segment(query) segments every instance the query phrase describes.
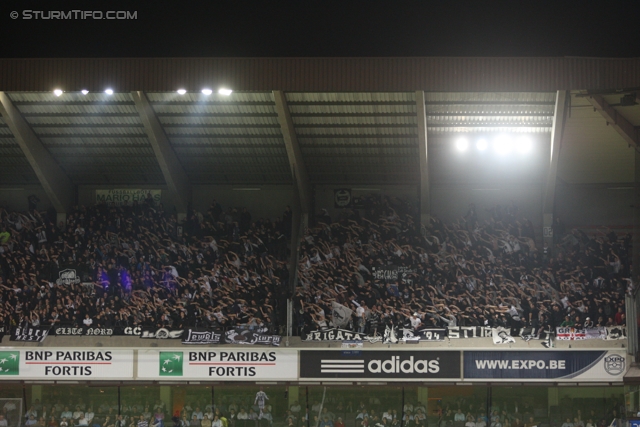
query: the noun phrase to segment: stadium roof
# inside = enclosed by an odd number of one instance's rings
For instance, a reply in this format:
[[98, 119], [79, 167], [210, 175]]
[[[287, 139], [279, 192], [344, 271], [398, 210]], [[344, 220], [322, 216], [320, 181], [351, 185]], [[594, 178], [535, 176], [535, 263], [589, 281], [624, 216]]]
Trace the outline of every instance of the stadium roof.
[[[404, 58], [240, 59], [146, 59], [0, 60], [0, 87], [73, 184], [165, 184], [163, 174], [131, 91], [144, 91], [164, 134], [191, 184], [293, 184], [286, 139], [273, 90], [282, 90], [310, 183], [370, 184], [375, 183], [417, 184], [420, 178], [417, 108], [417, 90], [424, 92], [429, 149], [449, 144], [457, 134], [525, 133], [550, 141], [557, 90], [571, 90], [571, 100], [560, 153], [558, 177], [568, 184], [633, 182], [635, 152], [628, 147], [639, 140], [640, 112], [640, 59], [540, 58]], [[0, 118], [0, 184], [38, 184], [38, 178], [4, 120]], [[623, 137], [617, 119], [625, 119], [631, 139]], [[235, 89], [230, 97], [215, 92], [220, 85]], [[199, 92], [204, 86], [215, 90], [209, 97]], [[59, 97], [52, 93], [56, 87], [66, 91]], [[189, 90], [182, 96], [175, 92], [179, 87]], [[103, 93], [107, 87], [114, 89], [113, 96]], [[86, 95], [80, 93], [81, 88], [91, 91]]]

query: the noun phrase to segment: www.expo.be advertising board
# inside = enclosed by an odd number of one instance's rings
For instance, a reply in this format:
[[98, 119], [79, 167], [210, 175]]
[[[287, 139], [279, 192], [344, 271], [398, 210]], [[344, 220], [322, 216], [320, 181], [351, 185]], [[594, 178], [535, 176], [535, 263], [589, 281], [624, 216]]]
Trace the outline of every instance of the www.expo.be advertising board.
[[484, 381], [491, 380], [496, 382], [507, 381], [572, 381], [615, 382], [622, 381], [628, 367], [627, 356], [624, 350], [610, 351], [597, 350], [591, 351], [548, 350], [544, 351], [463, 351], [463, 375], [465, 381]]

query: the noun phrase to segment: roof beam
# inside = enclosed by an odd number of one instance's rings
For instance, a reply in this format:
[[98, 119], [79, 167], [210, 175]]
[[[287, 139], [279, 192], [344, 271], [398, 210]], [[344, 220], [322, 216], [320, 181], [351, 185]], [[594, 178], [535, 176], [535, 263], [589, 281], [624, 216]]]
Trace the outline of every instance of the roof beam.
[[136, 108], [139, 114], [167, 185], [169, 191], [177, 203], [176, 207], [178, 212], [179, 217], [187, 213], [190, 194], [190, 185], [188, 177], [171, 146], [170, 142], [153, 110], [146, 94], [141, 91], [132, 91], [131, 95], [135, 103]]
[[550, 144], [550, 153], [543, 205], [543, 242], [551, 249], [553, 245], [553, 234], [552, 229], [554, 221], [553, 217], [558, 165], [561, 146], [566, 118], [567, 107], [570, 97], [567, 90], [557, 91]]
[[74, 203], [74, 186], [69, 178], [33, 131], [5, 92], [0, 92], [0, 113], [8, 126], [36, 175], [56, 212], [63, 215]]
[[273, 95], [275, 100], [275, 105], [288, 157], [294, 184], [296, 183], [300, 200], [301, 210], [303, 214], [309, 214], [311, 207], [310, 185], [307, 170], [304, 163], [298, 140], [293, 124], [285, 96], [282, 91], [273, 91]]
[[623, 138], [628, 144], [636, 149], [640, 149], [640, 132], [635, 128], [633, 124], [617, 112], [617, 110], [607, 102], [605, 100], [602, 95], [593, 95], [587, 96], [587, 99], [591, 104], [605, 119], [608, 125], [611, 125]]
[[428, 133], [427, 116], [425, 95], [424, 91], [416, 91], [416, 104], [418, 135], [418, 153], [420, 168], [420, 183], [419, 187], [420, 207], [420, 221], [422, 226], [429, 226], [431, 215], [430, 190], [430, 186], [428, 162], [428, 148], [427, 137]]
[[294, 198], [295, 202], [292, 210], [291, 249], [289, 264], [289, 284], [292, 294], [297, 284], [297, 271], [299, 260], [299, 244], [308, 224], [312, 207], [310, 182], [303, 159], [302, 154], [285, 95], [283, 91], [275, 90], [273, 94], [275, 106], [285, 145], [294, 185]]

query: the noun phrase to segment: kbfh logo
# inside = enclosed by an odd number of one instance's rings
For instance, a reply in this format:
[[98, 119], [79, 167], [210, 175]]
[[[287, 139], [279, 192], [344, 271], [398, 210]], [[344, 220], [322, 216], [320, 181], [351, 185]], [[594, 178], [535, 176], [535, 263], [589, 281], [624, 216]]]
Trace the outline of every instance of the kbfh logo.
[[606, 372], [611, 375], [619, 375], [624, 372], [625, 368], [626, 361], [624, 357], [619, 355], [613, 355], [605, 357], [604, 362], [604, 367]]
[[351, 202], [351, 191], [348, 189], [339, 189], [334, 191], [334, 202], [336, 207], [346, 207], [350, 206]]
[[183, 376], [183, 352], [169, 352], [161, 351], [159, 354], [159, 363], [160, 361], [159, 374], [161, 376]]
[[19, 375], [19, 369], [20, 353], [17, 351], [0, 351], [0, 376], [9, 375]]

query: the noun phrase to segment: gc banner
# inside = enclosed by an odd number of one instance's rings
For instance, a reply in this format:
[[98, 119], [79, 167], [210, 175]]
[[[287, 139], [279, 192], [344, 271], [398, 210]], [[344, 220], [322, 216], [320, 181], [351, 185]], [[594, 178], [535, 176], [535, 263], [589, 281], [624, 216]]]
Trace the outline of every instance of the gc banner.
[[138, 378], [142, 379], [189, 380], [223, 380], [227, 381], [268, 380], [297, 380], [298, 355], [296, 350], [262, 350], [239, 350], [231, 349], [223, 351], [166, 349], [168, 350], [138, 350]]
[[0, 351], [0, 380], [32, 379], [61, 380], [75, 379], [92, 380], [133, 379], [133, 350], [109, 350], [61, 349], [48, 348], [44, 349], [17, 349]]
[[485, 379], [494, 379], [506, 381], [515, 380], [572, 380], [609, 381], [621, 381], [628, 368], [625, 351], [464, 351], [464, 380]]
[[382, 379], [386, 380], [411, 381], [423, 381], [449, 379], [460, 380], [460, 352], [452, 351], [406, 351], [400, 350], [394, 351], [342, 350], [333, 351], [329, 350], [316, 351], [303, 349], [300, 353], [300, 378], [309, 379]]

